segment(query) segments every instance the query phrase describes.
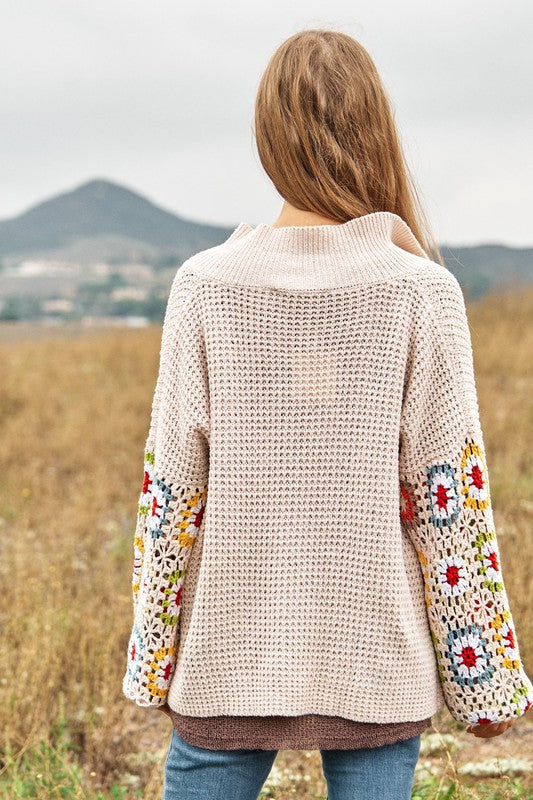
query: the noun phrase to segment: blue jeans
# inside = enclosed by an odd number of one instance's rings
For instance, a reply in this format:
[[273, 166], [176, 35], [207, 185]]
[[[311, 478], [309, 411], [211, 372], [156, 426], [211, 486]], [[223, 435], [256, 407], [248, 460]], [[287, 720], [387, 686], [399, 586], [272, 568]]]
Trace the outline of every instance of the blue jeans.
[[[269, 774], [278, 751], [253, 749], [211, 750], [189, 744], [173, 729], [164, 768], [164, 782], [162, 800], [256, 800]], [[327, 785], [327, 800], [410, 800], [414, 781], [414, 773], [420, 751], [420, 734], [404, 740], [372, 748], [321, 750], [323, 772]]]

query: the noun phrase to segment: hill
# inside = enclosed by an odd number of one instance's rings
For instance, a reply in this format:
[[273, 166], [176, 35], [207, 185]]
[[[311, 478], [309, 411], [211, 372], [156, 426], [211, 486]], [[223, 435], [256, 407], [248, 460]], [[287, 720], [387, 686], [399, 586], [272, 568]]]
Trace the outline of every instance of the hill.
[[461, 285], [466, 297], [473, 299], [493, 290], [500, 290], [533, 283], [533, 248], [520, 248], [497, 244], [489, 244], [470, 246], [452, 247], [445, 244], [440, 246], [442, 254], [448, 268], [454, 273]]
[[161, 259], [170, 258], [181, 262], [193, 253], [221, 242], [229, 235], [231, 229], [203, 224], [184, 219], [159, 207], [145, 197], [125, 187], [103, 179], [95, 179], [37, 204], [25, 212], [11, 219], [0, 221], [0, 258], [6, 263], [23, 258], [43, 258], [84, 262], [91, 261], [144, 260], [156, 266]]

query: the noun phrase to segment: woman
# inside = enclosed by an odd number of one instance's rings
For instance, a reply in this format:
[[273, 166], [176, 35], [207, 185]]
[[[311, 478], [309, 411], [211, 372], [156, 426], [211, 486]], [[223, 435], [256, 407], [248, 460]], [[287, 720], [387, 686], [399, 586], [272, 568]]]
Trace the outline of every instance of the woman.
[[174, 722], [165, 767], [164, 798], [256, 799], [279, 749], [321, 749], [329, 800], [410, 798], [422, 732], [443, 705], [476, 736], [498, 736], [531, 707], [533, 688], [521, 662], [499, 562], [466, 312], [461, 289], [421, 224], [385, 89], [365, 48], [344, 33], [307, 29], [288, 38], [274, 53], [261, 79], [256, 101], [255, 132], [261, 162], [285, 202], [274, 225], [241, 223], [224, 243], [191, 256], [176, 273], [166, 310], [135, 539], [134, 618], [123, 685], [125, 695], [141, 706], [161, 708]]

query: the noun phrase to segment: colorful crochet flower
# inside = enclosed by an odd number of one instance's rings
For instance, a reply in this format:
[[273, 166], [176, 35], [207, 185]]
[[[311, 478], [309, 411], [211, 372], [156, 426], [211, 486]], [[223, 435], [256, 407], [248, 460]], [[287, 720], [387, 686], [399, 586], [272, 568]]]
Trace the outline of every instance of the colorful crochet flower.
[[141, 669], [144, 647], [144, 643], [140, 632], [136, 624], [134, 625], [131, 632], [128, 647], [127, 671], [131, 680], [137, 683]]
[[499, 709], [485, 709], [487, 710], [474, 711], [470, 712], [468, 716], [470, 724], [476, 725], [489, 724], [493, 723], [498, 721], [499, 713]]
[[175, 660], [177, 649], [173, 644], [168, 647], [162, 647], [155, 651], [148, 675], [147, 689], [153, 696], [164, 698], [168, 692], [175, 665]]
[[163, 590], [165, 597], [161, 605], [166, 610], [161, 613], [160, 617], [163, 622], [168, 625], [175, 625], [178, 620], [181, 604], [183, 581], [185, 573], [185, 569], [181, 568], [174, 571], [168, 576], [168, 584]]
[[511, 627], [512, 617], [510, 610], [506, 609], [501, 614], [497, 614], [490, 626], [496, 631], [493, 636], [493, 640], [498, 644], [497, 653], [503, 657], [502, 666], [511, 669], [520, 669], [521, 663], [520, 658], [515, 639], [514, 629]]
[[522, 683], [520, 687], [516, 689], [510, 702], [515, 706], [515, 715], [520, 716], [528, 711], [531, 707], [533, 703], [533, 693], [530, 687]]
[[450, 662], [453, 673], [453, 680], [462, 685], [474, 686], [490, 678], [494, 672], [494, 666], [490, 663], [490, 655], [487, 649], [487, 641], [482, 635], [483, 629], [478, 625], [474, 623], [461, 628], [450, 630], [447, 635], [446, 640], [448, 647], [446, 654]]
[[478, 572], [485, 577], [482, 584], [494, 592], [503, 592], [504, 586], [496, 540], [496, 535], [494, 531], [488, 532], [480, 532], [475, 539], [474, 544], [478, 550], [474, 560], [479, 562]]
[[186, 507], [181, 513], [181, 519], [178, 525], [178, 542], [183, 547], [191, 547], [195, 540], [202, 522], [204, 513], [207, 493], [207, 486], [202, 489], [194, 491], [191, 497], [187, 498]]
[[462, 480], [462, 492], [465, 496], [465, 505], [471, 508], [478, 509], [486, 509], [490, 504], [490, 495], [486, 465], [482, 449], [475, 442], [469, 441], [463, 451], [461, 460]]
[[456, 521], [459, 514], [459, 497], [456, 478], [454, 469], [447, 463], [443, 463], [426, 467], [427, 478], [426, 483], [426, 495], [429, 501], [428, 509], [431, 513], [431, 518], [434, 526], [440, 528], [451, 525]]
[[148, 528], [153, 539], [156, 539], [163, 535], [163, 526], [168, 522], [171, 512], [171, 502], [174, 498], [172, 490], [161, 478], [154, 476], [152, 483], [152, 497], [149, 516], [148, 517]]
[[464, 593], [470, 585], [468, 571], [465, 566], [464, 561], [459, 555], [450, 555], [440, 560], [438, 566], [438, 580], [440, 588], [445, 595], [452, 596], [456, 596]]
[[147, 518], [147, 527], [153, 540], [163, 535], [163, 526], [168, 522], [171, 512], [171, 503], [176, 499], [170, 485], [157, 475], [155, 465], [155, 451], [146, 451], [144, 459], [144, 475], [142, 488], [139, 501], [139, 514]]
[[152, 498], [152, 486], [154, 475], [154, 470], [155, 456], [154, 452], [146, 451], [144, 458], [144, 474], [142, 487], [139, 500], [139, 514], [146, 516], [150, 513]]

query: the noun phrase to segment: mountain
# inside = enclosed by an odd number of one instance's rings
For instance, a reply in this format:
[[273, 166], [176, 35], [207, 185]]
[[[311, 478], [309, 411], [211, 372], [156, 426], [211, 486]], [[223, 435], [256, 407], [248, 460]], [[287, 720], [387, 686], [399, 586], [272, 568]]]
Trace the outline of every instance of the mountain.
[[0, 257], [3, 261], [32, 257], [85, 261], [148, 260], [151, 264], [167, 257], [179, 262], [195, 252], [221, 243], [231, 232], [231, 228], [206, 225], [184, 219], [159, 207], [146, 198], [128, 188], [103, 179], [95, 179], [37, 204], [15, 218], [0, 221]]
[[497, 244], [489, 244], [470, 246], [450, 246], [443, 244], [440, 248], [444, 261], [457, 278], [468, 300], [484, 294], [488, 291], [502, 289], [513, 286], [533, 283], [533, 247], [523, 248]]

